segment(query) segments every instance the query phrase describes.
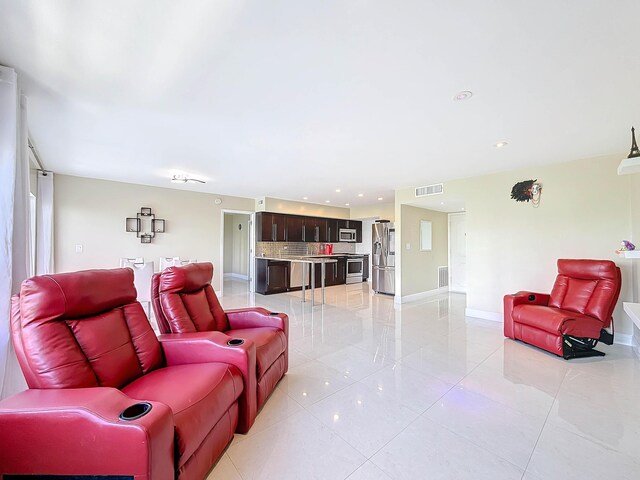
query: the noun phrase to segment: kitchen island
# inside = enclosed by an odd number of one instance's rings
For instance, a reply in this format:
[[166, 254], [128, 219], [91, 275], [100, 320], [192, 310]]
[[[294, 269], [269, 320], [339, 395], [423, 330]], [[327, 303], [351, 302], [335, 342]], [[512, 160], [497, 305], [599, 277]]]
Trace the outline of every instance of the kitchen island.
[[306, 289], [307, 281], [304, 280], [309, 277], [309, 265], [310, 267], [310, 285], [312, 306], [315, 306], [315, 295], [316, 265], [320, 265], [321, 304], [324, 304], [324, 294], [326, 275], [326, 264], [336, 264], [338, 260], [327, 255], [317, 256], [286, 256], [272, 257], [266, 256], [256, 257], [256, 292], [264, 294], [287, 292], [292, 290], [290, 281], [292, 268], [292, 264], [298, 264], [302, 267], [300, 270], [300, 282], [302, 293], [302, 302], [306, 302]]

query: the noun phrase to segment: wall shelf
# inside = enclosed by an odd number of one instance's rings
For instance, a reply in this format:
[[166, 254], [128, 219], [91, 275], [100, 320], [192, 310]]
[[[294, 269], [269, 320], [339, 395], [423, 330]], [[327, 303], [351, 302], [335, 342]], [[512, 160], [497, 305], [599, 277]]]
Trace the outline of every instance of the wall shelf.
[[624, 258], [640, 258], [640, 250], [634, 250], [632, 251], [622, 251], [618, 252], [618, 256]]
[[623, 302], [623, 309], [632, 320], [637, 327], [640, 328], [640, 303]]

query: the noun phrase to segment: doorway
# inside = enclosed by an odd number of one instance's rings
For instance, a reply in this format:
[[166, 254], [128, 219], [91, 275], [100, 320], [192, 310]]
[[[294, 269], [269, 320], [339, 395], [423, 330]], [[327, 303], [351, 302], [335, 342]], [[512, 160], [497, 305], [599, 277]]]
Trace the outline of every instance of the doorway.
[[222, 246], [222, 292], [229, 294], [238, 293], [245, 293], [251, 290], [250, 281], [252, 277], [251, 260], [252, 216], [248, 213], [223, 211], [222, 234], [223, 239]]
[[466, 217], [464, 213], [453, 213], [449, 215], [449, 257], [450, 273], [449, 290], [452, 292], [466, 293], [467, 288], [466, 283]]

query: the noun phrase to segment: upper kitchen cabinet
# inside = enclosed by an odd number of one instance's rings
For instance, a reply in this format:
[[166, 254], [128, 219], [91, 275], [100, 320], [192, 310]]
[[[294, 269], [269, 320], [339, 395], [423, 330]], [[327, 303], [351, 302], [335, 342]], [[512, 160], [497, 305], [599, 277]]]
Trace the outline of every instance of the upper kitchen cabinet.
[[286, 219], [286, 241], [291, 242], [303, 242], [304, 240], [305, 217], [299, 216], [288, 215]]
[[335, 243], [339, 242], [338, 233], [338, 228], [339, 230], [338, 224], [339, 220], [335, 219], [327, 219], [327, 241], [330, 243]]
[[256, 215], [256, 239], [259, 241], [267, 241], [282, 242], [286, 241], [286, 223], [287, 215], [267, 212], [258, 212]]
[[[347, 220], [284, 214], [267, 212], [256, 212], [256, 240], [264, 242], [294, 242], [337, 243], [341, 241], [362, 243], [362, 222], [355, 220]], [[344, 238], [340, 237], [340, 229], [346, 229], [352, 231]]]
[[327, 218], [308, 217], [304, 217], [304, 242], [327, 242]]

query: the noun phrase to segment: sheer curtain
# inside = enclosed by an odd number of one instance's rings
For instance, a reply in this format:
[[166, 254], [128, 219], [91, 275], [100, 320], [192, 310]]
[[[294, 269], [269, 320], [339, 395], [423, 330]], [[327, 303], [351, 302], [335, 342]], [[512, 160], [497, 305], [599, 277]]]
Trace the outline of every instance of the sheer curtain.
[[30, 251], [29, 174], [27, 128], [27, 98], [20, 95], [15, 71], [11, 68], [0, 66], [0, 397], [2, 398], [25, 388], [25, 383], [17, 363], [10, 337], [10, 296], [18, 290], [21, 282], [29, 276], [31, 259]]
[[53, 173], [38, 171], [37, 182], [36, 211], [36, 275], [42, 275], [54, 273], [53, 256], [53, 196], [54, 192]]

